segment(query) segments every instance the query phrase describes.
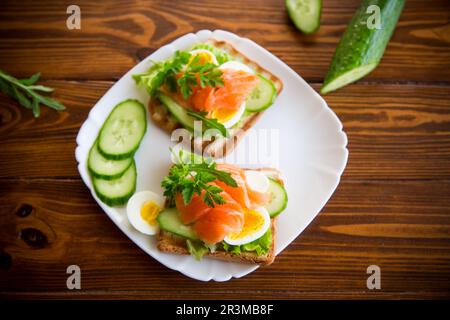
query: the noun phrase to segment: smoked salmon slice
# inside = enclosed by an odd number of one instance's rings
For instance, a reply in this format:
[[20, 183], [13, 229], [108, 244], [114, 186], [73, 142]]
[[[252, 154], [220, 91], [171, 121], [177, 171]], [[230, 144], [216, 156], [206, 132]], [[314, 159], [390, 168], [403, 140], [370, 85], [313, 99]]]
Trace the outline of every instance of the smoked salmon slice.
[[223, 171], [230, 173], [232, 177], [237, 183], [238, 187], [233, 187], [228, 185], [221, 181], [217, 181], [216, 184], [234, 199], [239, 204], [246, 209], [252, 208], [252, 205], [248, 196], [247, 190], [244, 179], [243, 174], [240, 169], [234, 166], [225, 164], [217, 164], [217, 169]]
[[237, 183], [237, 187], [230, 186], [219, 180], [209, 183], [212, 185], [218, 186], [224, 191], [220, 193], [226, 203], [212, 207], [208, 206], [203, 200], [204, 190], [201, 195], [194, 194], [189, 204], [185, 204], [181, 194], [177, 194], [175, 198], [175, 203], [177, 208], [180, 213], [180, 218], [184, 224], [192, 224], [195, 232], [199, 239], [209, 244], [213, 244], [222, 241], [228, 234], [240, 232], [244, 224], [244, 212], [265, 204], [270, 200], [270, 194], [257, 192], [248, 187], [245, 178], [244, 170], [236, 166], [227, 164], [216, 164], [217, 170], [228, 172]]
[[182, 195], [178, 193], [175, 198], [175, 203], [177, 208], [180, 213], [180, 218], [184, 224], [190, 224], [198, 220], [202, 216], [208, 212], [211, 208], [205, 203], [199, 195], [194, 195], [190, 203], [185, 206]]
[[[177, 194], [175, 198], [175, 203], [177, 208], [180, 213], [181, 220], [185, 224], [190, 224], [195, 222], [210, 211], [212, 208], [205, 203], [202, 198], [204, 191], [201, 196], [197, 194], [194, 195], [190, 203], [186, 205], [181, 194]], [[222, 192], [221, 195], [226, 203], [222, 205], [216, 205], [215, 208], [225, 208], [239, 212], [243, 212], [243, 208], [228, 194], [226, 192]], [[215, 183], [210, 183], [216, 186], [218, 185]]]
[[247, 193], [251, 203], [253, 203], [257, 205], [258, 206], [262, 206], [268, 204], [272, 198], [270, 193], [263, 193], [255, 191], [250, 188], [247, 188]]
[[243, 213], [223, 207], [217, 207], [210, 210], [207, 215], [202, 216], [194, 225], [194, 229], [198, 237], [206, 243], [213, 244], [220, 242], [228, 235], [235, 232], [240, 232], [244, 224], [244, 217]]
[[267, 204], [271, 199], [271, 195], [268, 193], [262, 193], [255, 191], [248, 187], [247, 183], [245, 180], [244, 170], [236, 166], [231, 165], [227, 164], [217, 164], [217, 169], [230, 173], [237, 183], [239, 187], [235, 188], [227, 185], [221, 181], [217, 181], [216, 184], [226, 192], [236, 201], [242, 206], [247, 209], [253, 209], [260, 206]]
[[205, 111], [209, 112], [218, 109], [226, 109], [235, 110], [239, 109], [242, 104], [258, 82], [259, 78], [255, 75], [247, 72], [228, 69], [222, 70], [223, 86], [214, 88], [210, 87], [201, 88], [200, 86], [193, 88], [193, 92], [190, 99], [191, 104], [193, 108], [199, 111]]

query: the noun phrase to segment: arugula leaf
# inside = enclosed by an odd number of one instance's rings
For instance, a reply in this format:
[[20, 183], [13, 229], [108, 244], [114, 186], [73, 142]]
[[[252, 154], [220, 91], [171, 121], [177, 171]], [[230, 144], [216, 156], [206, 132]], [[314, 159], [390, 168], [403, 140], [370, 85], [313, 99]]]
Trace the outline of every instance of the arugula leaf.
[[167, 198], [170, 206], [175, 205], [175, 195], [181, 194], [185, 204], [190, 203], [194, 194], [198, 194], [208, 206], [214, 207], [216, 205], [224, 204], [225, 202], [221, 194], [222, 188], [209, 184], [215, 180], [219, 180], [233, 187], [237, 187], [237, 183], [228, 172], [222, 171], [216, 169], [216, 163], [210, 160], [201, 159], [201, 163], [192, 163], [187, 161], [181, 148], [175, 165], [171, 167], [168, 175], [162, 180], [161, 185], [164, 190], [164, 194]]
[[25, 79], [18, 80], [23, 84], [28, 86], [32, 85], [38, 81], [40, 77], [41, 73], [39, 72], [34, 74], [30, 77]]
[[55, 90], [52, 88], [41, 85], [31, 85], [27, 88], [31, 89], [44, 92], [52, 92]]
[[187, 99], [192, 93], [194, 87], [210, 87], [214, 88], [225, 85], [222, 78], [222, 72], [217, 65], [210, 63], [199, 64], [201, 57], [197, 55], [192, 58], [191, 52], [183, 51], [176, 51], [173, 57], [165, 61], [154, 63], [145, 73], [133, 75], [133, 79], [136, 81], [137, 85], [141, 85], [145, 86], [151, 97], [156, 95], [161, 87], [165, 85], [170, 91], [175, 92], [179, 89], [184, 99]]
[[33, 114], [36, 118], [40, 116], [40, 111], [39, 104], [38, 100], [34, 99], [33, 98], [32, 104], [32, 108]]
[[34, 85], [39, 80], [40, 74], [39, 72], [26, 79], [18, 79], [0, 70], [0, 90], [6, 95], [18, 101], [20, 105], [28, 109], [32, 109], [34, 117], [40, 117], [40, 109], [39, 104], [45, 105], [56, 110], [64, 110], [65, 106], [61, 103], [49, 97], [43, 96], [35, 91], [51, 92], [55, 89], [41, 85]]
[[198, 55], [193, 60], [187, 67], [183, 74], [177, 81], [184, 99], [186, 99], [190, 96], [192, 92], [192, 88], [200, 85], [202, 88], [209, 87], [215, 88], [219, 86], [223, 86], [224, 84], [222, 77], [222, 72], [217, 65], [211, 63], [207, 63], [199, 65], [198, 62], [200, 58]]
[[23, 93], [19, 92], [17, 88], [13, 86], [12, 89], [15, 97], [19, 103], [19, 104], [28, 109], [32, 108], [31, 107], [31, 103], [29, 100]]
[[224, 125], [220, 123], [217, 119], [211, 118], [206, 118], [207, 112], [196, 112], [189, 110], [188, 109], [187, 114], [197, 119], [202, 121], [206, 128], [204, 129], [217, 129], [220, 133], [222, 136], [227, 137], [229, 136], [228, 130], [226, 129]]

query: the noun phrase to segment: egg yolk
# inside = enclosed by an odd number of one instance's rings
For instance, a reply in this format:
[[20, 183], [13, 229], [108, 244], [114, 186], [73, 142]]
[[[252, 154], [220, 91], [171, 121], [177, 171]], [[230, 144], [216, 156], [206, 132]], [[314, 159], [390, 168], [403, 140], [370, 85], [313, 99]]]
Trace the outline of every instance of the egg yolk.
[[142, 219], [148, 223], [153, 226], [157, 224], [156, 219], [160, 211], [160, 207], [154, 202], [153, 201], [149, 201], [145, 203], [142, 205], [140, 212]]
[[240, 239], [250, 235], [254, 233], [263, 227], [265, 220], [263, 216], [258, 211], [254, 210], [249, 210], [251, 211], [246, 211], [244, 214], [244, 225], [241, 231], [242, 232], [230, 234], [229, 238], [233, 240]]
[[236, 114], [237, 110], [232, 110], [224, 108], [218, 108], [220, 109], [215, 109], [211, 114], [211, 118], [216, 119], [220, 122], [222, 123], [227, 121], [229, 120]]
[[[189, 60], [188, 64], [191, 64], [194, 60], [195, 59], [197, 60], [194, 65], [202, 65], [208, 63], [212, 63], [213, 61], [211, 55], [205, 52], [198, 52], [191, 56], [190, 60]], [[200, 58], [197, 58], [198, 57]]]

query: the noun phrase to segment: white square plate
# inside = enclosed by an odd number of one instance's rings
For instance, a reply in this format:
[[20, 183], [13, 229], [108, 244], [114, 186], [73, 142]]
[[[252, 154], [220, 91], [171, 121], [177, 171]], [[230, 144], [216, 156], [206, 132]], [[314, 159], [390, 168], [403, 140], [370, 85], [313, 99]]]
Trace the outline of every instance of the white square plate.
[[[149, 98], [145, 90], [136, 86], [132, 78], [132, 74], [145, 72], [152, 62], [168, 58], [177, 50], [187, 49], [195, 43], [203, 42], [211, 38], [229, 42], [245, 55], [280, 78], [284, 85], [283, 90], [272, 107], [268, 109], [252, 129], [256, 131], [262, 129], [275, 130], [278, 140], [276, 161], [279, 169], [283, 174], [289, 199], [288, 207], [278, 218], [276, 253], [278, 254], [296, 238], [315, 217], [331, 196], [338, 184], [348, 158], [347, 138], [342, 129], [342, 124], [326, 103], [302, 78], [279, 59], [253, 41], [225, 31], [200, 30], [195, 34], [187, 34], [160, 48], [133, 68], [108, 90], [92, 109], [77, 135], [76, 157], [80, 174], [96, 201], [111, 219], [130, 239], [151, 256], [169, 268], [176, 270], [189, 277], [204, 281], [226, 281], [233, 277], [238, 278], [256, 270], [259, 266], [225, 262], [204, 258], [199, 262], [191, 257], [162, 253], [157, 250], [155, 238], [143, 235], [135, 230], [129, 223], [126, 217], [125, 208], [113, 208], [103, 204], [96, 196], [87, 169], [86, 161], [89, 150], [107, 116], [115, 105], [128, 98], [135, 98], [147, 105]], [[167, 173], [171, 163], [168, 148], [173, 145], [168, 134], [157, 128], [148, 118], [148, 128], [140, 147], [135, 156], [138, 174], [137, 191], [146, 190], [162, 193], [160, 182]], [[246, 137], [224, 161], [233, 162], [246, 152], [252, 142]], [[268, 166], [267, 162], [259, 165]]]

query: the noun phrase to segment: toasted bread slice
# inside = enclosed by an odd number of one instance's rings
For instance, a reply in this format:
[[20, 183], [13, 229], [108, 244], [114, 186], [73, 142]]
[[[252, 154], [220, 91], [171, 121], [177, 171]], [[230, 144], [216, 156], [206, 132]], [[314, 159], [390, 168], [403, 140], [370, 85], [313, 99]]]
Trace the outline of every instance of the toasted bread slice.
[[[271, 264], [274, 260], [275, 256], [274, 247], [275, 242], [276, 222], [274, 218], [271, 222], [272, 235], [273, 239], [270, 250], [267, 254], [259, 256], [252, 252], [243, 252], [239, 254], [235, 254], [220, 250], [208, 253], [204, 256], [231, 262], [237, 262], [266, 265]], [[189, 255], [186, 245], [186, 239], [180, 237], [168, 232], [160, 231], [158, 235], [158, 239], [157, 246], [160, 251], [170, 253], [186, 255]]]
[[[259, 256], [253, 252], [244, 252], [237, 254], [230, 253], [223, 250], [219, 250], [208, 253], [204, 256], [230, 262], [239, 262], [251, 264], [268, 265], [274, 261], [275, 257], [276, 227], [276, 218], [272, 218], [271, 221], [272, 241], [270, 250], [267, 254]], [[183, 238], [166, 231], [160, 230], [157, 239], [157, 247], [160, 251], [169, 253], [185, 255], [190, 255], [186, 246], [186, 239]], [[256, 169], [257, 170], [262, 171], [268, 176], [278, 181], [280, 184], [284, 185], [283, 181], [282, 181], [278, 170], [270, 168]]]
[[[196, 151], [215, 158], [224, 156], [234, 148], [237, 143], [242, 139], [245, 134], [257, 121], [264, 111], [253, 113], [241, 121], [240, 126], [229, 131], [231, 137], [227, 138], [222, 137], [211, 141], [202, 140], [190, 141]], [[282, 91], [283, 85], [280, 79], [247, 57], [237, 50], [229, 43], [224, 41], [208, 40], [207, 43], [225, 51], [232, 56], [238, 59], [243, 63], [249, 66], [258, 73], [271, 80], [274, 84], [278, 94]], [[170, 134], [176, 129], [182, 127], [180, 123], [173, 117], [164, 105], [157, 99], [151, 97], [148, 107], [151, 118], [157, 126]]]

